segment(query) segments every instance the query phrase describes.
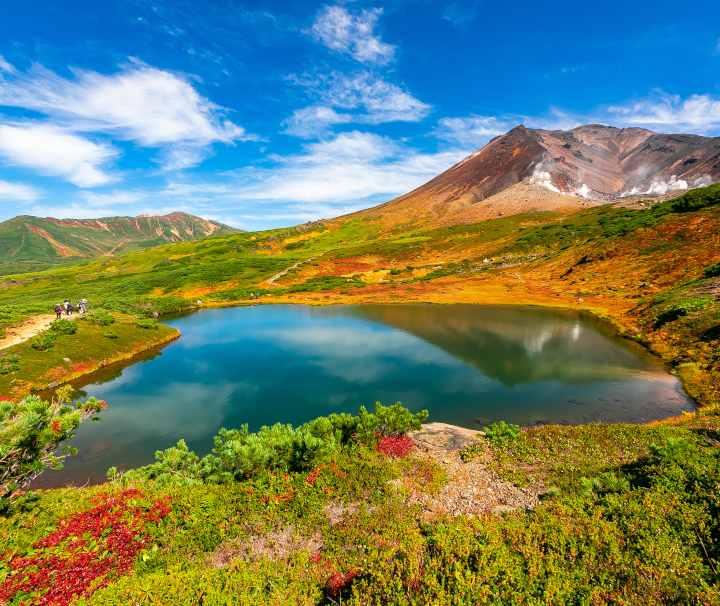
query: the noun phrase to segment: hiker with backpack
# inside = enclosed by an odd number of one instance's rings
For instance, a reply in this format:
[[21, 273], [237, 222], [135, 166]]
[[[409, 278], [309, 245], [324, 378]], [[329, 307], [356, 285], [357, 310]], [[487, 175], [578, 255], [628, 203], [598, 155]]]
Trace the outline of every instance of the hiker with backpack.
[[54, 306], [54, 310], [56, 314], [56, 319], [61, 319], [63, 312], [63, 306], [59, 303]]

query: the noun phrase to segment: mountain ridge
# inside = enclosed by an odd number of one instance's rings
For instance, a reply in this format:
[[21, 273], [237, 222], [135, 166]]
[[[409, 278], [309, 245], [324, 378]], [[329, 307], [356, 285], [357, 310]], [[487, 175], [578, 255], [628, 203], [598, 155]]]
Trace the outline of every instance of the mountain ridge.
[[31, 215], [20, 215], [0, 223], [0, 274], [14, 273], [22, 271], [34, 271], [71, 262], [103, 256], [109, 256], [162, 244], [203, 239], [207, 237], [232, 233], [239, 231], [227, 225], [183, 212], [177, 211], [163, 215], [118, 216], [89, 219], [38, 217]]
[[[387, 226], [409, 223], [444, 225], [468, 223], [504, 215], [535, 210], [568, 210], [640, 197], [660, 197], [679, 194], [720, 180], [720, 137], [680, 134], [664, 134], [637, 127], [620, 128], [598, 124], [587, 124], [567, 130], [530, 129], [520, 124], [503, 135], [495, 137], [484, 146], [417, 188], [380, 205], [351, 215], [378, 219]], [[525, 200], [520, 205], [506, 194], [512, 188], [518, 188], [517, 197]], [[505, 193], [504, 198], [493, 199]]]

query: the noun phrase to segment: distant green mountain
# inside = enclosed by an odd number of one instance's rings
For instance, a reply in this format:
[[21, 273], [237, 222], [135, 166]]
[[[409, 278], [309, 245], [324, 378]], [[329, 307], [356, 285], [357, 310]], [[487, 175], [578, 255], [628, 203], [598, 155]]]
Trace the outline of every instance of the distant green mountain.
[[168, 243], [199, 240], [210, 236], [227, 234], [239, 231], [226, 225], [181, 212], [160, 216], [116, 217], [93, 219], [62, 219], [21, 216], [0, 223], [0, 275], [38, 270], [102, 256], [114, 256], [118, 254]]

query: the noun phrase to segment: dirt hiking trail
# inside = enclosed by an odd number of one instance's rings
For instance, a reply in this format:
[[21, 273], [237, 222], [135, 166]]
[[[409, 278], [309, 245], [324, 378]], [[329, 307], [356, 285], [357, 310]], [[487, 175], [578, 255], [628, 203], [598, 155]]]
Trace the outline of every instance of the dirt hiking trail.
[[[55, 314], [48, 314], [35, 316], [18, 325], [7, 328], [4, 337], [0, 338], [0, 350], [3, 350], [23, 342], [35, 336], [44, 330], [46, 330], [55, 319]], [[64, 319], [73, 319], [77, 316], [63, 316]]]

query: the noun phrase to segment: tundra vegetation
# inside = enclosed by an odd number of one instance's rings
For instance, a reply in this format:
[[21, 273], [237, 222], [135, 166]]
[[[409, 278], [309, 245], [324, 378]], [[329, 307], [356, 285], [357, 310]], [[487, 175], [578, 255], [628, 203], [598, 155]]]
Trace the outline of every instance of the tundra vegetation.
[[[713, 186], [635, 209], [606, 205], [570, 214], [532, 213], [467, 225], [387, 228], [378, 222], [353, 219], [177, 244], [42, 272], [7, 277], [0, 293], [1, 325], [10, 326], [67, 297], [88, 297], [97, 307], [71, 329], [61, 322], [33, 341], [0, 352], [0, 394], [3, 512], [0, 522], [0, 600], [12, 604], [550, 604], [720, 604], [720, 276], [720, 186]], [[424, 419], [397, 405], [320, 418], [298, 427], [277, 425], [252, 432], [246, 427], [220, 430], [211, 453], [195, 453], [183, 442], [157, 454], [154, 462], [137, 470], [109, 470], [108, 482], [100, 486], [25, 492], [28, 477], [61, 462], [48, 459], [86, 416], [97, 413], [98, 403], [71, 404], [67, 392], [48, 402], [26, 393], [36, 386], [62, 382], [74, 364], [89, 364], [175, 335], [154, 317], [203, 305], [293, 301], [311, 303], [396, 300], [529, 303], [587, 308], [612, 320], [624, 334], [655, 350], [677, 372], [700, 405], [698, 412], [651, 425], [603, 424], [522, 428], [505, 423], [494, 424], [462, 451], [446, 453], [467, 466], [479, 461], [497, 477], [541, 496], [537, 507], [458, 516], [449, 511], [428, 517], [417, 495], [440, 495], [449, 481], [441, 461], [424, 455], [412, 434]]]

